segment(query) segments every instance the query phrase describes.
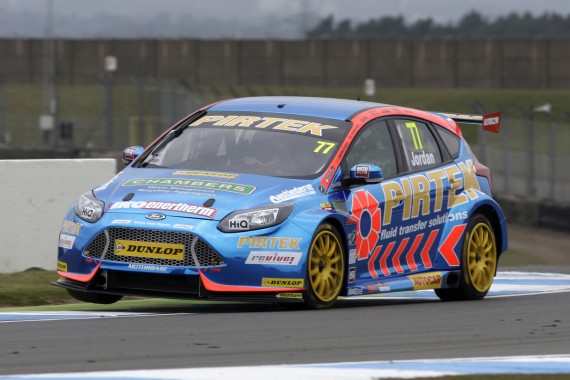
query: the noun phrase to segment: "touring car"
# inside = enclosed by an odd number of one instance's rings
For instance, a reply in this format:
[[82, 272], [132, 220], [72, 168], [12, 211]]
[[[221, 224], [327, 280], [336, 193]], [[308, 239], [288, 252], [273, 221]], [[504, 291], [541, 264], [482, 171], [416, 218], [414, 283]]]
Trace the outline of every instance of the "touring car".
[[339, 298], [433, 288], [441, 300], [482, 300], [492, 284], [500, 254], [508, 248], [505, 216], [492, 195], [491, 171], [476, 159], [457, 123], [475, 123], [487, 130], [498, 131], [501, 114], [479, 116], [439, 113], [365, 101], [302, 97], [255, 97], [227, 100], [199, 109], [167, 130], [147, 147], [128, 147], [122, 154], [127, 167], [106, 183], [81, 195], [65, 217], [59, 236], [56, 285], [63, 287], [76, 299], [96, 303], [114, 303], [126, 295], [134, 295], [196, 299], [225, 299], [266, 301], [279, 303], [298, 302], [316, 310], [330, 307]]

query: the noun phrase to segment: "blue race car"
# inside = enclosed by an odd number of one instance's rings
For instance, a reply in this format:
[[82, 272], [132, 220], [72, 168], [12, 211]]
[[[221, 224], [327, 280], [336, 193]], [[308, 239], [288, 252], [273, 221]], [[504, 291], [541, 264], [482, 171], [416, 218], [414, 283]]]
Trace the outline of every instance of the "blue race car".
[[311, 309], [329, 308], [339, 296], [353, 296], [434, 288], [441, 300], [477, 300], [485, 297], [495, 276], [499, 255], [507, 249], [506, 217], [492, 196], [490, 169], [477, 162], [455, 121], [482, 124], [484, 129], [499, 131], [500, 114], [480, 116], [436, 113], [370, 102], [306, 97], [251, 97], [224, 101], [200, 109], [173, 126], [146, 148], [130, 146], [122, 154], [127, 167], [104, 185], [82, 194], [65, 217], [59, 237], [57, 283], [78, 300], [102, 304], [117, 302], [124, 294], [195, 299], [226, 299], [303, 303]]

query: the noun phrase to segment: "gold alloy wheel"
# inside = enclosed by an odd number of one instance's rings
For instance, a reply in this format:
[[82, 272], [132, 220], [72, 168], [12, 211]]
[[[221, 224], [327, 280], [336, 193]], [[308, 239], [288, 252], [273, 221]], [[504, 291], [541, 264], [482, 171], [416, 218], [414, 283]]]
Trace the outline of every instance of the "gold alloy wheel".
[[466, 273], [473, 288], [478, 292], [484, 293], [488, 291], [492, 283], [496, 271], [497, 255], [497, 249], [493, 232], [488, 224], [480, 222], [474, 226], [468, 238], [467, 253], [467, 263]]
[[317, 234], [312, 243], [310, 251], [310, 258], [308, 266], [308, 277], [312, 291], [317, 299], [322, 302], [333, 302], [338, 296], [342, 286], [344, 270], [344, 261], [342, 245], [338, 237], [330, 230], [324, 229]]

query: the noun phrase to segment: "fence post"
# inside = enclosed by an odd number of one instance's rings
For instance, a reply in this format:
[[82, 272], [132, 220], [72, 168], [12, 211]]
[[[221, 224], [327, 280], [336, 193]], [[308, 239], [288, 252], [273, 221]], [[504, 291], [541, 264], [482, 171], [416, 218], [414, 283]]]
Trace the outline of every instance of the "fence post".
[[534, 170], [534, 122], [532, 111], [528, 111], [521, 107], [518, 107], [519, 110], [527, 120], [527, 169], [526, 167], [527, 177], [526, 185], [527, 191], [527, 196], [535, 197], [536, 193], [534, 185], [534, 179], [535, 175]]
[[509, 123], [509, 118], [507, 114], [505, 109], [499, 105], [497, 105], [497, 109], [501, 112], [502, 117], [501, 124], [502, 145], [503, 167], [504, 186], [503, 190], [506, 194], [510, 192], [510, 164], [509, 160], [510, 156], [509, 143], [510, 141], [509, 136], [510, 128], [508, 127]]

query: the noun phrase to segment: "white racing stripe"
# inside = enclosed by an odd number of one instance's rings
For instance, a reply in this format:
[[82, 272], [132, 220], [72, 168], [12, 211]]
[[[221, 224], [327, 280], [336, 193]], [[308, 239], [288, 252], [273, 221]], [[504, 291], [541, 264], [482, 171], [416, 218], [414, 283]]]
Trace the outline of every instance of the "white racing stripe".
[[448, 359], [392, 361], [360, 362], [321, 364], [238, 367], [173, 369], [64, 373], [39, 374], [35, 375], [14, 375], [0, 377], [0, 379], [76, 379], [80, 378], [99, 379], [163, 379], [176, 380], [181, 379], [204, 380], [288, 380], [292, 379], [301, 380], [315, 380], [319, 379], [338, 380], [369, 380], [373, 378], [405, 378], [432, 377], [449, 375], [490, 374], [570, 374], [570, 355], [541, 355], [539, 356], [524, 356]]

